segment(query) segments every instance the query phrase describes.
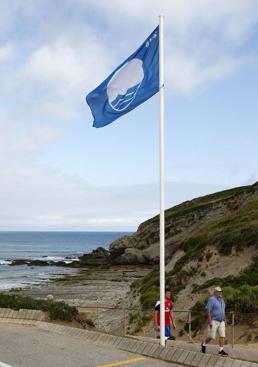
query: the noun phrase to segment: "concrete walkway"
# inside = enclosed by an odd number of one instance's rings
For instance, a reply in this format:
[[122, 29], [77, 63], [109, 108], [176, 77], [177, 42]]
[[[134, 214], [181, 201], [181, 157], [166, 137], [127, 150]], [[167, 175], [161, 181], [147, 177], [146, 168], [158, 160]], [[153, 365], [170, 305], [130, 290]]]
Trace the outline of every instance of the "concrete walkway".
[[[227, 345], [223, 348], [229, 355], [230, 358], [243, 360], [253, 362], [257, 362], [258, 367], [258, 349], [236, 345], [232, 350], [232, 346]], [[200, 344], [187, 342], [183, 341], [172, 341], [168, 340], [166, 345], [169, 347], [177, 347], [186, 350], [200, 352]], [[214, 345], [208, 345], [207, 350], [207, 354], [218, 355], [218, 346]], [[137, 337], [138, 340], [142, 340], [149, 341], [159, 344], [159, 340], [157, 339], [142, 337]]]
[[0, 367], [96, 367], [118, 367], [122, 366], [135, 367], [181, 367], [177, 364], [173, 364], [138, 355], [133, 353], [116, 349], [110, 346], [94, 343], [88, 340], [69, 335], [58, 335], [54, 332], [47, 332], [30, 325], [5, 324], [1, 323], [0, 328]]

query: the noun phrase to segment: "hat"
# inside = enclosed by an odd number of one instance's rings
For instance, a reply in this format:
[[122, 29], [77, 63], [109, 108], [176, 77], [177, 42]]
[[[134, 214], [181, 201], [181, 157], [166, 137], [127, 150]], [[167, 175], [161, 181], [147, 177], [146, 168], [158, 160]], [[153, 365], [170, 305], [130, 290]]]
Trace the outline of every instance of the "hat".
[[214, 291], [222, 292], [222, 291], [221, 287], [217, 286], [219, 287], [215, 287]]

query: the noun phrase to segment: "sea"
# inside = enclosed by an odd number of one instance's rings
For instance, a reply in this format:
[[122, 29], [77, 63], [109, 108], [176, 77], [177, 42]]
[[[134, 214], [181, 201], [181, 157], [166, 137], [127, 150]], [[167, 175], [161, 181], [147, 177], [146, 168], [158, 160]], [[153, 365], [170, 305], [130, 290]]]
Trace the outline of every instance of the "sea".
[[90, 252], [100, 246], [108, 249], [111, 242], [125, 235], [131, 234], [128, 232], [0, 232], [0, 291], [9, 290], [15, 288], [26, 288], [35, 285], [39, 285], [45, 283], [53, 278], [62, 277], [63, 275], [76, 273], [78, 270], [70, 268], [54, 266], [35, 266], [19, 265], [21, 266], [10, 265], [13, 259], [33, 259], [59, 261], [65, 261], [67, 262], [78, 259], [80, 255]]

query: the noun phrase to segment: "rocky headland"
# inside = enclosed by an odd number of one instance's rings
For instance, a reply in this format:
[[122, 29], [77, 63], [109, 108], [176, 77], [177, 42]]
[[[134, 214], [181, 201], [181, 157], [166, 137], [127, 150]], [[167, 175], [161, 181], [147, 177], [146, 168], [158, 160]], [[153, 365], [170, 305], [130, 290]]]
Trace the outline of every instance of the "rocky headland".
[[[165, 211], [166, 225], [165, 229], [166, 243], [166, 283], [171, 287], [175, 304], [175, 309], [179, 311], [191, 309], [196, 312], [202, 310], [204, 300], [211, 292], [215, 284], [225, 287], [226, 295], [230, 309], [236, 306], [235, 311], [239, 311], [244, 306], [241, 302], [237, 302], [239, 294], [245, 294], [246, 311], [258, 312], [258, 182], [253, 185], [246, 186], [220, 192], [188, 201], [169, 209]], [[141, 224], [136, 232], [132, 235], [126, 236], [111, 243], [109, 250], [99, 247], [91, 253], [83, 255], [76, 261], [53, 263], [33, 263], [26, 260], [16, 260], [21, 263], [25, 262], [29, 265], [54, 265], [74, 267], [81, 269], [77, 275], [67, 277], [45, 286], [36, 287], [23, 291], [24, 294], [39, 297], [44, 297], [48, 294], [53, 294], [56, 298], [66, 300], [82, 309], [96, 302], [117, 307], [124, 305], [134, 308], [152, 309], [155, 301], [159, 296], [159, 276], [158, 272], [159, 254], [159, 216], [158, 215]], [[249, 338], [254, 339], [258, 328]], [[178, 313], [180, 319], [183, 314]]]

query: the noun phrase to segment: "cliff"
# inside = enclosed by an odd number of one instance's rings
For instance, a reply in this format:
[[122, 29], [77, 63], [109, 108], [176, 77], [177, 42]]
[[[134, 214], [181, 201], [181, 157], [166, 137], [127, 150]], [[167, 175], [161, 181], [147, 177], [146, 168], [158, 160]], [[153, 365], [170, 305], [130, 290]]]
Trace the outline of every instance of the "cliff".
[[[198, 252], [203, 248], [209, 245], [216, 247], [220, 253], [230, 254], [233, 247], [239, 249], [246, 246], [256, 245], [258, 240], [258, 182], [253, 185], [241, 187], [224, 191], [185, 202], [165, 211], [166, 260], [167, 264], [178, 251], [183, 251], [185, 254], [191, 250]], [[155, 216], [140, 225], [136, 233], [130, 236], [126, 236], [113, 242], [110, 247], [110, 262], [113, 264], [157, 264], [159, 261], [159, 216]]]
[[[243, 330], [238, 341], [257, 341], [256, 337], [258, 332], [258, 318], [245, 316], [243, 312], [256, 315], [258, 310], [258, 182], [253, 185], [232, 189], [195, 199], [166, 210], [166, 285], [170, 287], [175, 305], [175, 310], [179, 311], [176, 315], [181, 322], [181, 333], [185, 333], [184, 324], [187, 313], [181, 311], [193, 309], [193, 335], [198, 338], [201, 329], [206, 326], [204, 307], [207, 297], [213, 292], [214, 286], [221, 285], [224, 289], [224, 296], [227, 306], [227, 311], [237, 311], [236, 321], [238, 325], [238, 330]], [[152, 310], [156, 299], [159, 299], [159, 217], [157, 216], [141, 224], [135, 234], [123, 238], [112, 243], [110, 247], [110, 259], [113, 264], [153, 264], [153, 270], [147, 275], [133, 284], [130, 295], [131, 304], [135, 306], [140, 303], [143, 309]], [[144, 320], [140, 320], [140, 324], [144, 324]]]

